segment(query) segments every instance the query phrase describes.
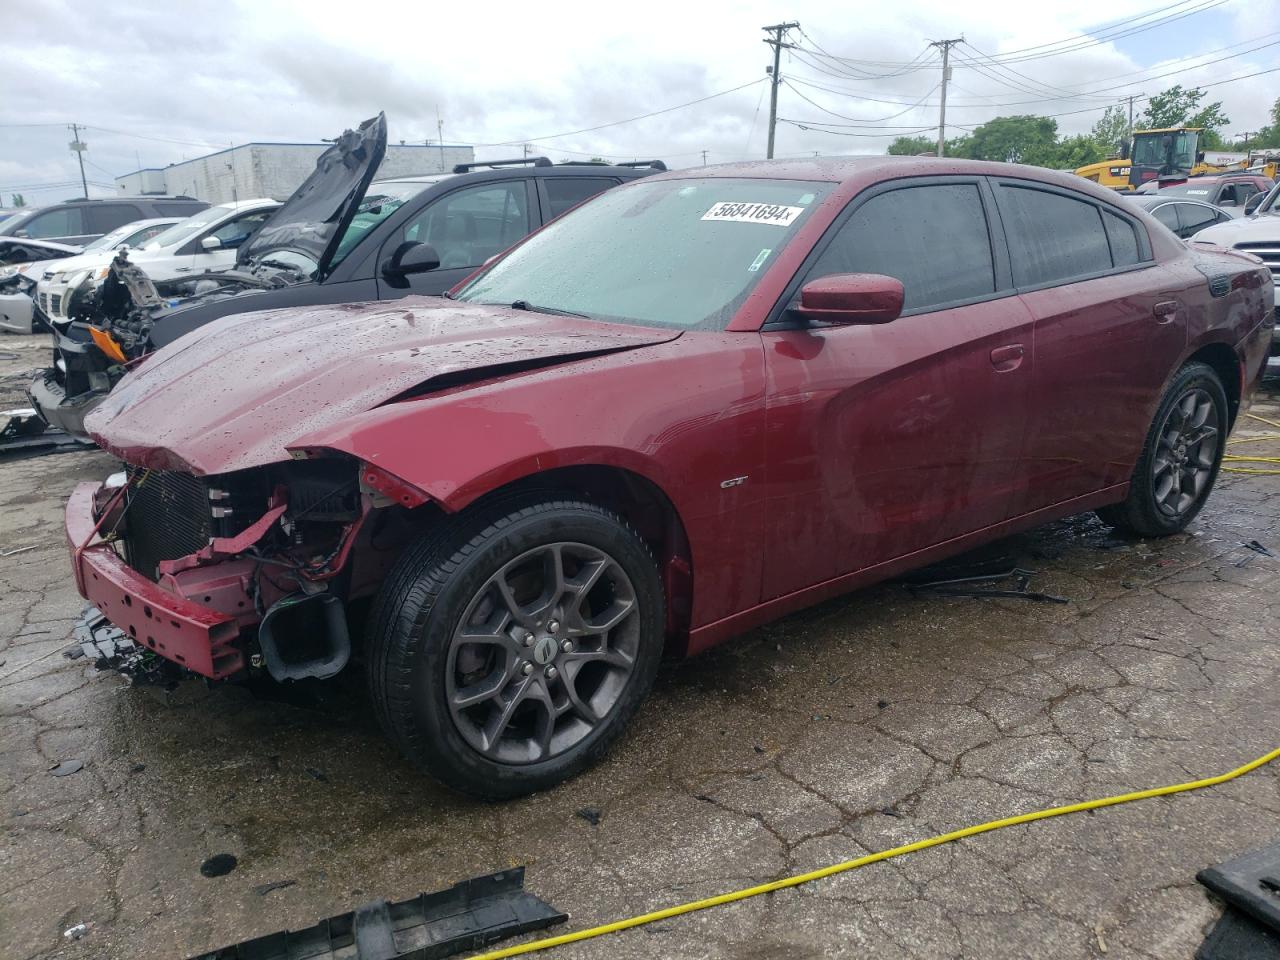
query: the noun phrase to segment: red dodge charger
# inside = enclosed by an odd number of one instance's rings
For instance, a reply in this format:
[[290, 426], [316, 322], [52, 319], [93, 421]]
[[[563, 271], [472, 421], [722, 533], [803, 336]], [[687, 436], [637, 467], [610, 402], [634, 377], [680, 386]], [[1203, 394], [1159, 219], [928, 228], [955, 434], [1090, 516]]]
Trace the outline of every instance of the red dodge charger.
[[[77, 488], [67, 508], [67, 533], [80, 592], [93, 604], [80, 635], [100, 662], [142, 672], [188, 671], [217, 681], [263, 674], [281, 681], [328, 677], [358, 661], [383, 728], [409, 758], [450, 787], [499, 798], [548, 787], [598, 759], [643, 702], [663, 654], [690, 655], [781, 614], [1055, 518], [1094, 509], [1119, 528], [1152, 537], [1180, 531], [1206, 502], [1227, 436], [1264, 368], [1273, 323], [1271, 273], [1248, 254], [1188, 247], [1149, 216], [1085, 180], [1032, 167], [933, 159], [883, 157], [741, 164], [672, 172], [613, 189], [566, 214], [474, 274], [449, 296], [228, 316], [163, 349], [123, 381], [88, 421], [94, 439], [125, 462], [121, 474]], [[403, 240], [380, 252], [385, 261], [431, 269], [437, 258]], [[481, 234], [501, 224], [496, 210], [466, 226]]]

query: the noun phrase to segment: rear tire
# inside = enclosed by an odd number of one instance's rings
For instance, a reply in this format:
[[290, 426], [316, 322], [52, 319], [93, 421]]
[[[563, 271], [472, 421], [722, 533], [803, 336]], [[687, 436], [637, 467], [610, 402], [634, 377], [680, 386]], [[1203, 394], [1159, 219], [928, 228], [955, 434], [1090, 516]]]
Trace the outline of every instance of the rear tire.
[[1168, 386], [1155, 415], [1133, 473], [1127, 498], [1121, 503], [1097, 510], [1100, 519], [1124, 532], [1145, 537], [1165, 537], [1183, 530], [1202, 508], [1211, 491], [1219, 471], [1228, 431], [1228, 401], [1218, 374], [1209, 365], [1195, 361], [1181, 368]]
[[381, 589], [370, 621], [368, 679], [378, 717], [388, 736], [414, 764], [452, 789], [487, 799], [507, 799], [547, 788], [582, 771], [601, 757], [627, 724], [651, 689], [661, 656], [665, 618], [663, 595], [656, 565], [645, 544], [620, 516], [593, 504], [542, 493], [500, 502], [471, 516], [449, 520], [405, 552]]

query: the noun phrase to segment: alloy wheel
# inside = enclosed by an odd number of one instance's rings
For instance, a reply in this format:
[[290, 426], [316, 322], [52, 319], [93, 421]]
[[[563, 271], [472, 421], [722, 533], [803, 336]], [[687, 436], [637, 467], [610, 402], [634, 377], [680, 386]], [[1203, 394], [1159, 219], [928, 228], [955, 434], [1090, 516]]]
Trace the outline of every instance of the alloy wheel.
[[490, 760], [524, 765], [551, 759], [574, 747], [604, 722], [625, 691], [636, 663], [640, 639], [640, 617], [634, 586], [620, 564], [604, 550], [582, 543], [560, 542], [535, 547], [512, 560], [487, 579], [470, 601], [450, 641], [444, 682], [449, 711], [457, 730], [471, 747]]
[[1161, 429], [1156, 454], [1152, 460], [1152, 482], [1154, 499], [1159, 510], [1168, 517], [1178, 517], [1190, 510], [1201, 498], [1212, 476], [1220, 440], [1218, 425], [1220, 419], [1214, 397], [1203, 388], [1196, 387], [1189, 390], [1173, 404]]

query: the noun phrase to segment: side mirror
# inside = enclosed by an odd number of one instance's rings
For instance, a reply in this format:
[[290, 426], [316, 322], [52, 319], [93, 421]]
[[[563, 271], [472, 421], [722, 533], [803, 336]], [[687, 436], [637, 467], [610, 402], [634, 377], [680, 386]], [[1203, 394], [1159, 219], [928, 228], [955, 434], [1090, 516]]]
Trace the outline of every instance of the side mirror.
[[381, 273], [389, 279], [398, 279], [409, 275], [427, 272], [440, 267], [440, 258], [433, 246], [429, 243], [412, 241], [404, 241], [396, 247], [391, 256], [382, 264]]
[[213, 251], [223, 248], [222, 241], [217, 237], [211, 235], [203, 238], [200, 242], [202, 249], [206, 251]]
[[1244, 215], [1250, 215], [1255, 212], [1261, 205], [1266, 196], [1266, 192], [1260, 192], [1254, 194], [1246, 203], [1244, 209]]
[[898, 279], [878, 274], [836, 274], [811, 281], [801, 289], [799, 305], [791, 308], [791, 312], [808, 320], [843, 325], [877, 324], [890, 322], [901, 316], [904, 300], [904, 287]]

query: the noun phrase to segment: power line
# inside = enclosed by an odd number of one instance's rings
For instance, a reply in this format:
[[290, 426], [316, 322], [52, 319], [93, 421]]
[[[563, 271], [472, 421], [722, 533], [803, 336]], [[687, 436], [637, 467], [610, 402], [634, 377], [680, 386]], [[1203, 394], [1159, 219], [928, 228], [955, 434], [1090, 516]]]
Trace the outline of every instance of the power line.
[[781, 81], [798, 96], [823, 112], [838, 118], [860, 124], [877, 124], [882, 121], [895, 119], [920, 107], [926, 99], [940, 88], [936, 86], [919, 100], [897, 113], [885, 117], [866, 119], [846, 116], [829, 109], [807, 96], [801, 91], [792, 86], [789, 78]]

